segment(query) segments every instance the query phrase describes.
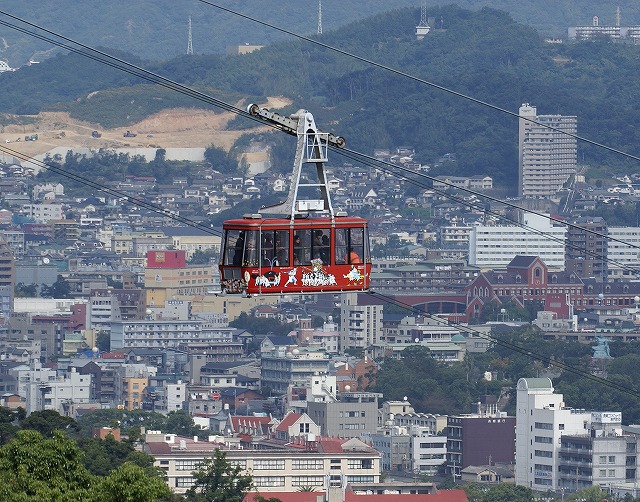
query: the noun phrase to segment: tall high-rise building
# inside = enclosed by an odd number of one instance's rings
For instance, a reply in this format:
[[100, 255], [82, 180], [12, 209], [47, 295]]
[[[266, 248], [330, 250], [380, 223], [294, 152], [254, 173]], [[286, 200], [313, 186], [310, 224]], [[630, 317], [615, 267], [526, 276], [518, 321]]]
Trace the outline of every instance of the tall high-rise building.
[[549, 196], [556, 194], [571, 175], [576, 173], [577, 153], [577, 142], [576, 138], [565, 133], [576, 135], [577, 129], [577, 116], [547, 115], [537, 115], [537, 109], [525, 102], [519, 110], [519, 195], [526, 197]]
[[0, 325], [8, 320], [13, 312], [15, 279], [14, 256], [12, 251], [4, 240], [0, 240]]

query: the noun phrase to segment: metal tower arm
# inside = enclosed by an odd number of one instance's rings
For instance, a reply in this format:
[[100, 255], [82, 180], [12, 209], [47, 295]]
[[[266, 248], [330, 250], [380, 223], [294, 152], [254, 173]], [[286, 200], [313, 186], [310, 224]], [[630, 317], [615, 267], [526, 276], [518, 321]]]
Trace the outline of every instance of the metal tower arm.
[[[260, 214], [273, 214], [288, 215], [292, 220], [297, 215], [308, 215], [312, 213], [328, 213], [331, 217], [335, 216], [329, 195], [324, 164], [327, 160], [327, 149], [329, 144], [342, 149], [346, 143], [343, 137], [321, 132], [317, 128], [312, 114], [302, 109], [287, 117], [260, 107], [252, 103], [247, 109], [248, 113], [265, 121], [277, 127], [287, 133], [297, 137], [297, 144], [292, 181], [292, 185], [286, 200], [282, 203], [260, 209]], [[315, 162], [317, 181], [301, 183], [301, 176], [303, 165]], [[299, 188], [307, 192], [315, 192], [320, 198], [299, 198]]]

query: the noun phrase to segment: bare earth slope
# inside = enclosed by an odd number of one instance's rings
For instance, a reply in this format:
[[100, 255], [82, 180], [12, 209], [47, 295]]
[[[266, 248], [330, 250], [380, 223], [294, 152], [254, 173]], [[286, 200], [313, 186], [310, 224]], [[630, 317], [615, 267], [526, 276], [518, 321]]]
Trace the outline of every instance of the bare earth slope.
[[[215, 113], [207, 110], [179, 108], [164, 110], [132, 126], [105, 130], [94, 124], [73, 119], [65, 112], [44, 112], [36, 116], [37, 123], [24, 126], [8, 125], [0, 130], [0, 143], [5, 147], [25, 155], [32, 156], [42, 154], [56, 147], [83, 148], [155, 147], [168, 148], [203, 148], [212, 145], [228, 150], [239, 136], [248, 131], [225, 131], [227, 123], [236, 116], [230, 112]], [[265, 106], [276, 109], [291, 103], [285, 97], [270, 98]], [[38, 141], [25, 141], [25, 136], [38, 134]], [[127, 130], [136, 133], [136, 137], [123, 137]], [[94, 130], [100, 132], [101, 138], [91, 137]]]

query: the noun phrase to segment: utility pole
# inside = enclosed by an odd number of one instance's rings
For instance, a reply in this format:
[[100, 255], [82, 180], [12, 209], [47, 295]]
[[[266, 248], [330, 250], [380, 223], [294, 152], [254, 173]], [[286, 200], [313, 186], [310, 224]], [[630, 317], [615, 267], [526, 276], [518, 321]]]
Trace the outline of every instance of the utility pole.
[[321, 34], [323, 33], [322, 22], [322, 0], [319, 0], [318, 7], [318, 19], [317, 34]]
[[191, 16], [189, 16], [188, 27], [188, 43], [186, 55], [193, 55], [192, 36], [192, 23]]

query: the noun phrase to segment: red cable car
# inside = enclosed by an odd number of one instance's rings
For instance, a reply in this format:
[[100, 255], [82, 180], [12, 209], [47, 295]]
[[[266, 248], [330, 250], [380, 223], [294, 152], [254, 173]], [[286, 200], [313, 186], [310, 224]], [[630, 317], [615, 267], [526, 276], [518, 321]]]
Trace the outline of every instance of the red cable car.
[[[292, 186], [286, 201], [276, 205], [260, 209], [260, 215], [246, 215], [241, 219], [224, 221], [220, 265], [221, 289], [223, 293], [248, 295], [294, 293], [311, 294], [323, 292], [362, 291], [369, 289], [371, 266], [367, 220], [334, 212], [329, 195], [324, 167], [328, 145], [343, 147], [345, 143], [343, 138], [318, 131], [312, 115], [303, 109], [288, 117], [251, 105], [248, 109], [249, 113], [279, 127], [283, 130], [298, 137]], [[267, 218], [264, 214], [281, 215]]]

